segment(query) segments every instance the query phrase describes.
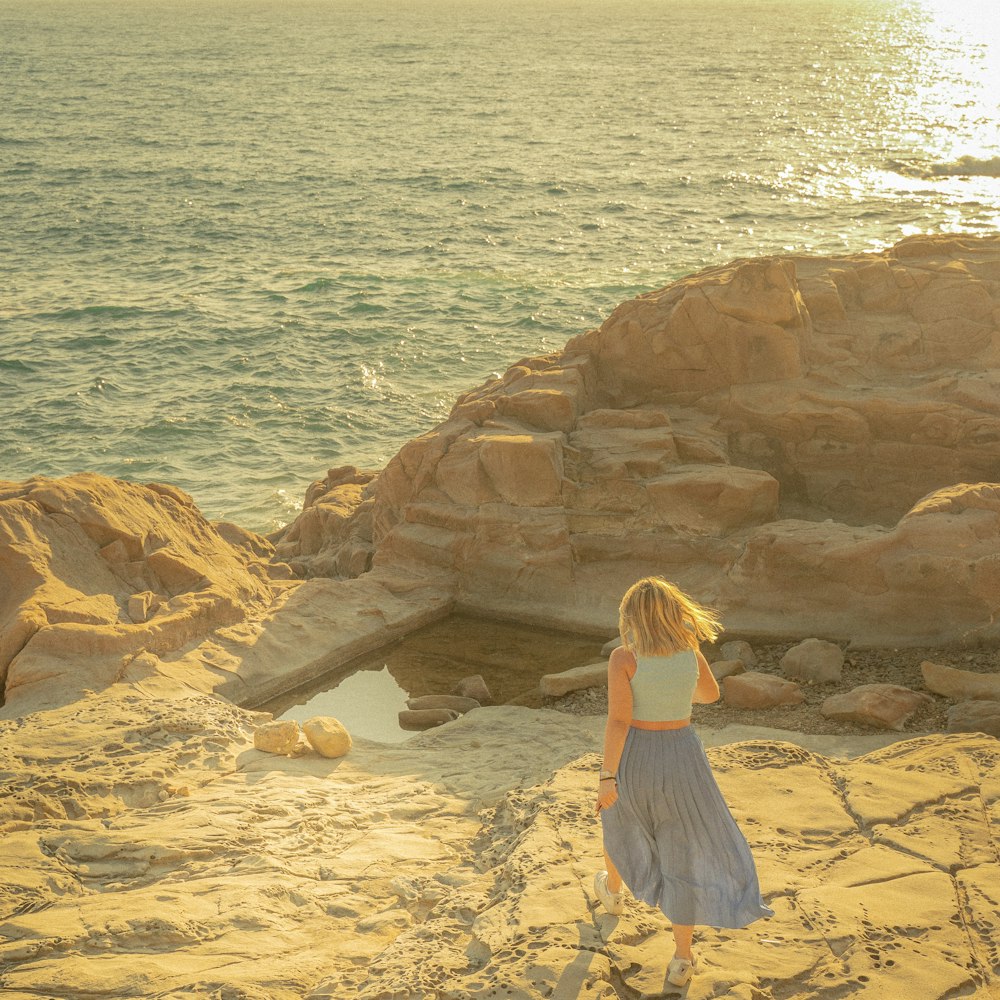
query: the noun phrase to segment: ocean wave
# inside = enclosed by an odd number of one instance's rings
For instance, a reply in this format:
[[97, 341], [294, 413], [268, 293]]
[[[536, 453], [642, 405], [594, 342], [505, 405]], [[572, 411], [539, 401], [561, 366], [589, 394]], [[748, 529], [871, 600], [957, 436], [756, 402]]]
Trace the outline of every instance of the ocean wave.
[[318, 278], [294, 289], [295, 292], [312, 292], [329, 290], [337, 287], [337, 281], [331, 278]]
[[992, 177], [1000, 177], [1000, 156], [985, 158], [968, 155], [964, 155], [952, 160], [927, 164], [915, 161], [890, 160], [888, 166], [895, 172], [903, 175], [927, 179], [937, 177], [971, 177], [975, 176]]
[[[71, 320], [89, 317], [104, 317], [112, 319], [122, 319], [146, 315], [147, 310], [139, 307], [108, 305], [95, 306], [73, 307], [51, 312], [38, 313], [35, 318], [50, 320]], [[167, 314], [176, 314], [179, 310], [170, 310]]]
[[21, 373], [31, 373], [35, 371], [35, 367], [29, 363], [19, 359], [8, 359], [0, 358], [0, 372], [7, 371]]
[[1000, 155], [989, 158], [981, 158], [969, 155], [964, 155], [951, 162], [931, 164], [930, 173], [934, 175], [945, 176], [977, 176], [1000, 177]]

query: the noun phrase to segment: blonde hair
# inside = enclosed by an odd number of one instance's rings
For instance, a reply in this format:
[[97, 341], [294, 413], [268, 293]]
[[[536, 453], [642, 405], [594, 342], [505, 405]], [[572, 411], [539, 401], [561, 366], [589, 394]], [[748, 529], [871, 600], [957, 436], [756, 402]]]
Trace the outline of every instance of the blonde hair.
[[689, 648], [697, 649], [700, 641], [714, 641], [723, 630], [717, 611], [702, 606], [686, 595], [675, 585], [660, 577], [646, 577], [631, 586], [622, 599], [619, 610], [619, 628], [623, 643], [630, 652], [645, 655], [665, 654]]

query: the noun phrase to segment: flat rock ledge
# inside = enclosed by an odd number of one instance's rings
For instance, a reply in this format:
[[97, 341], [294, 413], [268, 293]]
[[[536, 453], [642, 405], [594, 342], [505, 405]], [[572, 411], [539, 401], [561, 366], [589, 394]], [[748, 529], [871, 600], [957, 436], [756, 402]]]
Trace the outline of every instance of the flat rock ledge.
[[[358, 740], [346, 758], [278, 757], [253, 749], [252, 732], [262, 719], [204, 695], [157, 702], [119, 687], [68, 706], [0, 724], [0, 766], [6, 778], [0, 805], [0, 914], [4, 998], [155, 997], [239, 997], [257, 1000], [383, 1000], [388, 997], [616, 1000], [664, 995], [670, 926], [660, 913], [629, 899], [620, 918], [604, 913], [592, 895], [592, 875], [601, 863], [599, 825], [592, 814], [601, 722], [522, 708], [487, 708], [394, 748]], [[854, 759], [829, 758], [777, 738], [757, 738], [711, 747], [713, 733], [704, 733], [712, 767], [758, 862], [762, 891], [776, 915], [743, 931], [699, 931], [702, 968], [686, 993], [697, 1000], [803, 997], [832, 1000], [860, 991], [892, 1000], [996, 997], [1000, 894], [1000, 742], [984, 736], [936, 736], [897, 742]]]

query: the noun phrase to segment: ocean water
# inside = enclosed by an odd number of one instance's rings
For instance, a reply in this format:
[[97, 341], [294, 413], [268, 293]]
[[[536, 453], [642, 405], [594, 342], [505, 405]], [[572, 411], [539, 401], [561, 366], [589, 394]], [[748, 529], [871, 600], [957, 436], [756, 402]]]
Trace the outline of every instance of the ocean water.
[[403, 443], [444, 418], [455, 396], [529, 354], [548, 352], [601, 321], [619, 301], [705, 266], [744, 256], [795, 250], [822, 253], [877, 249], [915, 232], [994, 232], [1000, 223], [999, 16], [990, 4], [958, 0], [414, 0], [396, 3], [350, 0], [0, 0], [0, 479], [91, 470], [136, 481], [169, 481], [189, 491], [207, 515], [268, 532], [295, 516], [308, 483], [339, 463], [380, 468]]

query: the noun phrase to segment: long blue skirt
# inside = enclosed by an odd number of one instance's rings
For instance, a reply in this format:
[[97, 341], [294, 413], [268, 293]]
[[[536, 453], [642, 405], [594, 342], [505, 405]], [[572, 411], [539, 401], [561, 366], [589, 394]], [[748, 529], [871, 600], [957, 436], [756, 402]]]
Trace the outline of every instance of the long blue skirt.
[[613, 807], [601, 811], [605, 850], [634, 897], [659, 908], [672, 923], [738, 929], [773, 913], [761, 897], [756, 869], [748, 843], [733, 818], [717, 784], [700, 738], [691, 725], [677, 730], [653, 731], [630, 728], [618, 769], [618, 799]]

